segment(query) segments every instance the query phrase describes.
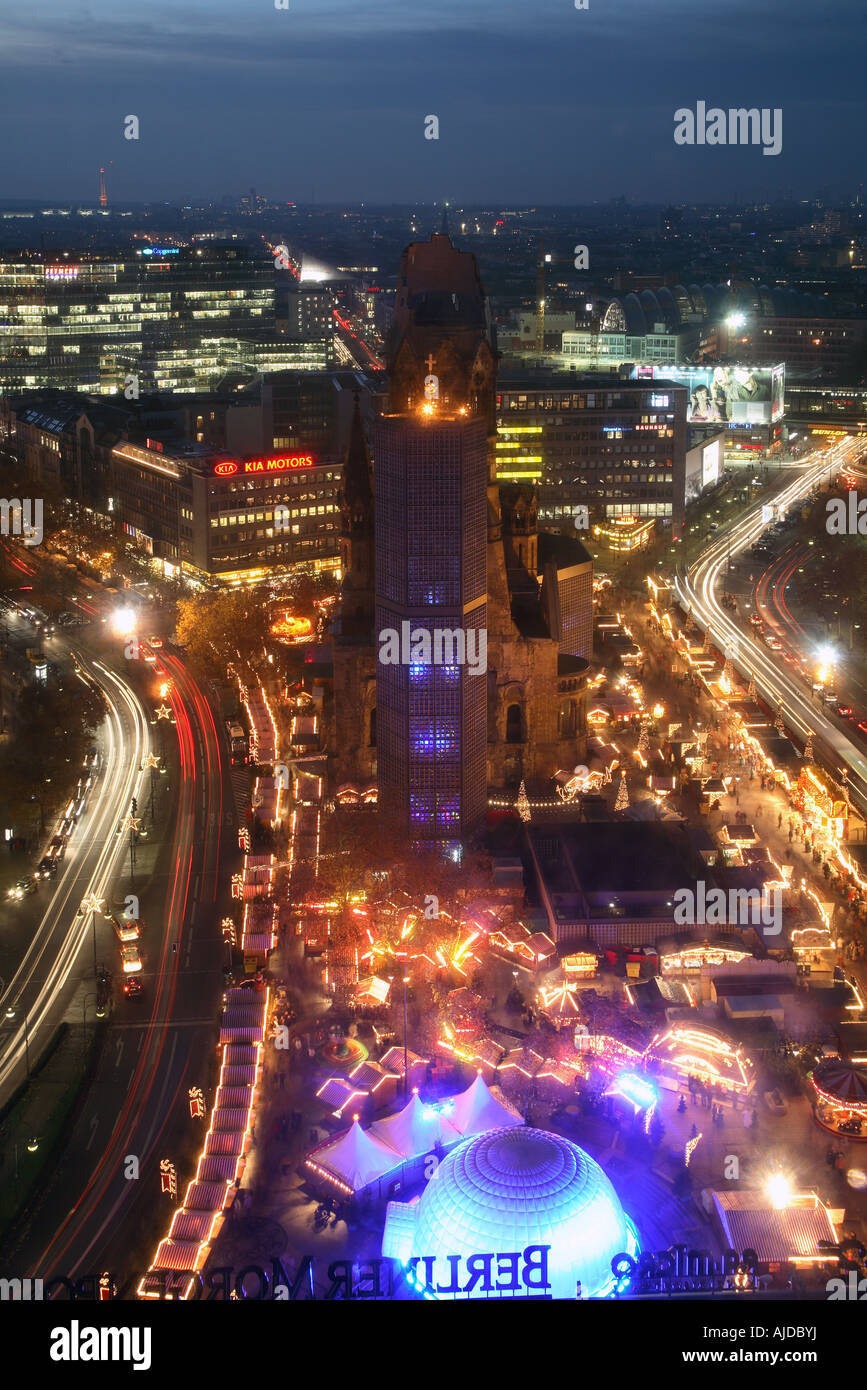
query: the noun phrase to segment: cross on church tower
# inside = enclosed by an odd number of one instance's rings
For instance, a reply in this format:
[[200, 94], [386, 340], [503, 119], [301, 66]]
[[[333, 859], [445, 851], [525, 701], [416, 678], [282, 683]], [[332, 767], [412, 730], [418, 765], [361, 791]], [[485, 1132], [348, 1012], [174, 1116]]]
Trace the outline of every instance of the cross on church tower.
[[437, 376], [433, 374], [433, 370], [435, 363], [435, 359], [431, 350], [425, 362], [429, 373], [424, 380], [424, 393], [425, 401], [430, 403], [439, 401], [439, 380]]

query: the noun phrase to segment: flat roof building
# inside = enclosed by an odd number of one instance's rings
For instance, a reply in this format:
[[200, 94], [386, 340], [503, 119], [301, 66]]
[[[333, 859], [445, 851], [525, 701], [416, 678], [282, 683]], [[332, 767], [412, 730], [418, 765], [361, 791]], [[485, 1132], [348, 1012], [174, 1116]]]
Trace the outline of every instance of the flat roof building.
[[603, 376], [581, 377], [567, 373], [501, 377], [497, 397], [497, 480], [527, 482], [538, 488], [540, 520], [559, 522], [572, 518], [579, 524], [584, 507], [597, 519], [632, 515], [678, 526], [684, 514], [687, 392], [684, 386], [664, 381], [619, 381]]
[[172, 443], [150, 439], [144, 444], [122, 441], [112, 452], [113, 509], [127, 534], [161, 564], [165, 573], [236, 584], [262, 579], [275, 566], [310, 563], [319, 568], [338, 568], [336, 497], [340, 467], [309, 452], [273, 454], [236, 459], [207, 445], [183, 440]]

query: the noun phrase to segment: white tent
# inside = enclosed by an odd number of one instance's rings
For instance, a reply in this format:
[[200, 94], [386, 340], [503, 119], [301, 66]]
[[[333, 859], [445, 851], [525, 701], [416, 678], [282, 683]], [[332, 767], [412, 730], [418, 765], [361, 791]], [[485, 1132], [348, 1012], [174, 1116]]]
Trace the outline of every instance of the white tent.
[[480, 1073], [467, 1089], [454, 1098], [453, 1108], [448, 1117], [450, 1125], [464, 1138], [498, 1128], [523, 1125], [524, 1121], [521, 1115], [505, 1103], [494, 1097]]
[[400, 1157], [398, 1152], [362, 1129], [359, 1120], [355, 1119], [349, 1131], [328, 1145], [318, 1149], [313, 1157], [316, 1166], [333, 1175], [357, 1193], [383, 1175], [399, 1165]]
[[447, 1108], [423, 1104], [416, 1091], [406, 1106], [397, 1113], [373, 1124], [369, 1131], [371, 1135], [395, 1150], [406, 1159], [429, 1152], [438, 1144], [450, 1145], [460, 1138], [460, 1133], [451, 1122], [451, 1116]]

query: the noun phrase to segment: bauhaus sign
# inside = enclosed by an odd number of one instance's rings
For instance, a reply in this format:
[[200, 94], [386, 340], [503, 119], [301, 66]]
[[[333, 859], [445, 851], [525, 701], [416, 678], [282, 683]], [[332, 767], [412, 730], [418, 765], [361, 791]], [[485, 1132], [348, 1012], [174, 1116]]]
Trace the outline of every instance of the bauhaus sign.
[[282, 455], [262, 457], [245, 460], [240, 463], [229, 461], [217, 463], [213, 469], [214, 475], [224, 477], [233, 476], [239, 473], [250, 474], [267, 474], [315, 466], [315, 457], [310, 454], [286, 454]]

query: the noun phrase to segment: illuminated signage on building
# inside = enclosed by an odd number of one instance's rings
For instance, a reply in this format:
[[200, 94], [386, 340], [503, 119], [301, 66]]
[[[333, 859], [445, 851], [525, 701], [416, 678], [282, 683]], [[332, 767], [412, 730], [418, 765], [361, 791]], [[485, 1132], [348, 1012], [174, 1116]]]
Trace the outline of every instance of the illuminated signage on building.
[[243, 463], [243, 472], [248, 473], [264, 473], [279, 472], [291, 469], [302, 468], [314, 466], [314, 457], [309, 454], [292, 454], [248, 460]]
[[718, 439], [703, 448], [702, 459], [702, 488], [707, 487], [717, 483], [719, 476], [720, 443]]
[[46, 266], [44, 269], [44, 278], [51, 280], [66, 280], [77, 278], [79, 271], [78, 266]]
[[158, 248], [148, 247], [143, 249], [142, 254], [145, 256], [156, 256], [175, 255], [179, 254], [179, 248]]
[[269, 474], [315, 466], [315, 457], [310, 454], [287, 454], [268, 457], [263, 457], [246, 460], [239, 463], [234, 461], [223, 461], [215, 464], [212, 471], [216, 477], [230, 477], [239, 473], [250, 474]]

